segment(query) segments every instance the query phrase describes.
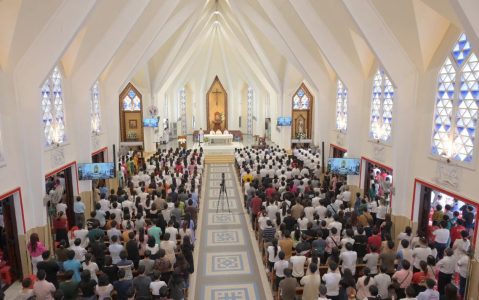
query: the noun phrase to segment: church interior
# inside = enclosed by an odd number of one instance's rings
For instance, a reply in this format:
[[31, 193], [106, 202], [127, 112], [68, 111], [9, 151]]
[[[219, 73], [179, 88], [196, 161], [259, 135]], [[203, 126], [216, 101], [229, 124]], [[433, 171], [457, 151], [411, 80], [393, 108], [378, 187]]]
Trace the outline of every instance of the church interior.
[[[98, 299], [319, 299], [440, 299], [479, 299], [478, 191], [474, 187], [479, 181], [478, 157], [479, 77], [479, 0], [146, 0], [4, 0], [0, 4], [0, 147], [0, 295], [6, 299]], [[378, 235], [380, 250], [367, 247], [367, 255], [378, 252], [380, 262], [371, 263], [357, 249], [359, 230], [368, 240]], [[55, 261], [59, 266], [52, 284], [45, 263]], [[101, 231], [102, 258], [97, 256], [95, 230]], [[389, 292], [375, 277], [386, 274], [391, 283]], [[382, 272], [387, 256], [392, 255], [393, 271]], [[111, 258], [117, 270], [111, 274], [103, 268]], [[291, 253], [285, 250], [286, 240], [295, 242]], [[431, 252], [420, 260], [417, 248]], [[423, 261], [427, 276], [418, 281]], [[132, 285], [122, 293], [122, 279]], [[172, 264], [167, 271], [160, 268], [163, 261]], [[358, 257], [348, 266], [350, 251]], [[94, 282], [91, 292], [86, 286], [90, 276]], [[345, 284], [350, 274], [354, 284]], [[314, 248], [324, 241], [325, 249]], [[79, 269], [65, 267], [78, 263]]]

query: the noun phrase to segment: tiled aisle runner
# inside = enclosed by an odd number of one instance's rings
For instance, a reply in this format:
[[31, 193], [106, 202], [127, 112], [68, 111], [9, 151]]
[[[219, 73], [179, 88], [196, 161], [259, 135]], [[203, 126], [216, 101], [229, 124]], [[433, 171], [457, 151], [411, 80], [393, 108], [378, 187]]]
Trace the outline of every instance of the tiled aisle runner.
[[[233, 165], [227, 164], [208, 164], [203, 183], [203, 195], [200, 222], [200, 238], [197, 242], [195, 252], [199, 250], [196, 265], [196, 282], [194, 286], [194, 299], [209, 300], [241, 300], [270, 299], [271, 293], [267, 297], [261, 281], [257, 260], [248, 229], [248, 224], [244, 212], [237, 184]], [[216, 211], [222, 173], [225, 173], [225, 182], [231, 213], [227, 211], [226, 199], [220, 202], [219, 214]], [[220, 204], [224, 204], [225, 211], [223, 213]]]

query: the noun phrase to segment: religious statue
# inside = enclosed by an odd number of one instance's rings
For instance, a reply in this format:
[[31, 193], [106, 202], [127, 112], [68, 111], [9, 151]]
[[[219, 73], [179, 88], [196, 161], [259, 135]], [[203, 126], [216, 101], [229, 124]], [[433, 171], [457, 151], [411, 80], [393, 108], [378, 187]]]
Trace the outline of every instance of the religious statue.
[[299, 117], [298, 124], [296, 130], [296, 134], [295, 134], [297, 139], [303, 139], [307, 137], [306, 129], [305, 128], [304, 119], [300, 118]]
[[198, 139], [200, 146], [204, 141], [204, 132], [202, 128], [200, 128], [199, 133], [199, 139]]
[[213, 125], [213, 130], [215, 131], [223, 129], [221, 127], [223, 120], [222, 116], [220, 112], [215, 112], [214, 116], [214, 120], [212, 121]]

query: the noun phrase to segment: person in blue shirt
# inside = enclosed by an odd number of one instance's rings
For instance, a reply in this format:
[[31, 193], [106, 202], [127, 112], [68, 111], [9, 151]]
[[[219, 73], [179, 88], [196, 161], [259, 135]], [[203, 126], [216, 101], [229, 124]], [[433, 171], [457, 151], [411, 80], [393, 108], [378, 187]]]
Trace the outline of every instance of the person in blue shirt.
[[68, 250], [67, 255], [68, 260], [66, 260], [63, 264], [63, 268], [65, 272], [70, 270], [73, 272], [73, 276], [72, 280], [76, 282], [80, 282], [81, 278], [80, 274], [82, 269], [81, 264], [78, 260], [75, 259], [75, 252], [72, 250]]
[[416, 299], [419, 300], [438, 300], [440, 299], [440, 295], [439, 292], [434, 290], [434, 287], [436, 283], [435, 280], [429, 278], [426, 280], [426, 284], [427, 288], [425, 291], [419, 293]]
[[75, 225], [81, 224], [79, 223], [85, 224], [85, 215], [84, 217], [85, 209], [85, 205], [82, 201], [81, 197], [79, 196], [77, 196], [74, 205], [75, 221]]

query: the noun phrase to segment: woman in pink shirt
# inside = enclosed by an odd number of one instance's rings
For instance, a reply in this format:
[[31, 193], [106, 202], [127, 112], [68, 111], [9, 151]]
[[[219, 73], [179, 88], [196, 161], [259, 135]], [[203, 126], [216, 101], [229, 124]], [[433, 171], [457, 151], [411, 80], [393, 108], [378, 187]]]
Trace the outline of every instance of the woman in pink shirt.
[[36, 274], [37, 272], [37, 263], [44, 260], [42, 258], [42, 253], [46, 250], [45, 246], [39, 240], [38, 234], [33, 232], [30, 236], [30, 241], [27, 246], [27, 249], [31, 257], [31, 260], [33, 269], [33, 273]]
[[399, 291], [396, 291], [399, 299], [404, 298], [405, 296], [405, 290], [411, 283], [413, 275], [410, 262], [407, 260], [403, 260], [402, 263], [402, 269], [398, 271], [396, 271], [392, 277], [392, 280], [396, 280], [398, 283], [400, 288]]

